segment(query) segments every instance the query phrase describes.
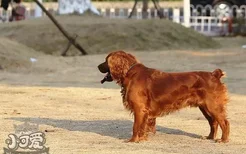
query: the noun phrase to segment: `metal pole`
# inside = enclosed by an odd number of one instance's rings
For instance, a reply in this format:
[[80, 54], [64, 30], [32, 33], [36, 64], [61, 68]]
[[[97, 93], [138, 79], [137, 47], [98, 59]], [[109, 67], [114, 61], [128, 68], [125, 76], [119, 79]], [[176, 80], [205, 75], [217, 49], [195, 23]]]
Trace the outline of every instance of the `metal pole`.
[[69, 41], [70, 42], [84, 55], [87, 55], [87, 52], [79, 45], [81, 44], [78, 44], [76, 40], [69, 35], [68, 33], [57, 21], [45, 8], [38, 0], [34, 0], [37, 4], [46, 14], [52, 21], [63, 34]]

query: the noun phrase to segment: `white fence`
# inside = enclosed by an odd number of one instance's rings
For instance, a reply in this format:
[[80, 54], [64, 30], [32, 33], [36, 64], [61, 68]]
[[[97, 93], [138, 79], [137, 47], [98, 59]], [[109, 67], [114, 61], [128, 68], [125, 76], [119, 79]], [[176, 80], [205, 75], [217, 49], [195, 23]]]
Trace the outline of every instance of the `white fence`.
[[[222, 22], [222, 18], [216, 16], [216, 12], [212, 6], [210, 5], [205, 6], [197, 5], [195, 8], [192, 4], [191, 7], [191, 13], [190, 26], [194, 29], [198, 31], [207, 35], [214, 35], [213, 31], [214, 32], [220, 33], [224, 31], [228, 26], [228, 24]], [[112, 18], [127, 18], [132, 10], [131, 8], [98, 8], [98, 10], [102, 16]], [[162, 8], [161, 11], [162, 11], [164, 16], [169, 19], [177, 23], [183, 24], [183, 8]], [[229, 12], [230, 15], [235, 17], [236, 18], [243, 18], [246, 22], [246, 5], [242, 5], [244, 6], [232, 6]], [[11, 14], [11, 10], [5, 11], [4, 12], [1, 8], [0, 11], [0, 18], [3, 21], [7, 22]], [[154, 8], [150, 8], [147, 10], [148, 14], [148, 18], [158, 18], [157, 10], [154, 9]], [[137, 8], [134, 12], [132, 18], [138, 19], [142, 19], [142, 10], [141, 8]], [[26, 18], [35, 18], [35, 14], [34, 10], [30, 10], [28, 7], [26, 13]], [[58, 13], [57, 12], [57, 9], [49, 8], [45, 8], [54, 14]]]

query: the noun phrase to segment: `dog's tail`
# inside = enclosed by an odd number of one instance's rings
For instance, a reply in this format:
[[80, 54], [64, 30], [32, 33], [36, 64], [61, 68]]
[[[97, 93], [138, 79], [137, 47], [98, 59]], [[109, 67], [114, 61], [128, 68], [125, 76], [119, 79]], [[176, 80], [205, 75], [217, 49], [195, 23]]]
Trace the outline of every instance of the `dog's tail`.
[[212, 75], [218, 79], [220, 79], [222, 77], [226, 77], [226, 72], [223, 72], [221, 69], [217, 69], [213, 71], [212, 74]]

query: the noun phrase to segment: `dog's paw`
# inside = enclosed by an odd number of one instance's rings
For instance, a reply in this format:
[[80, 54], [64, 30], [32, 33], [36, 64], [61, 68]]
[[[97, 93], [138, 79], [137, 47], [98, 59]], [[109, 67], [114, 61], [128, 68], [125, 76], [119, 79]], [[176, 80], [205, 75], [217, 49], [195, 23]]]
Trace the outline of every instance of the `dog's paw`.
[[137, 138], [132, 138], [123, 142], [127, 143], [132, 142], [139, 143], [140, 140]]
[[147, 141], [148, 140], [148, 136], [141, 136], [143, 137], [139, 137], [139, 141]]
[[200, 137], [202, 140], [206, 140], [210, 138], [207, 136], [202, 136]]
[[201, 136], [201, 139], [206, 140], [214, 140], [214, 138], [210, 136]]
[[215, 142], [218, 143], [228, 143], [230, 141], [227, 139], [216, 139]]

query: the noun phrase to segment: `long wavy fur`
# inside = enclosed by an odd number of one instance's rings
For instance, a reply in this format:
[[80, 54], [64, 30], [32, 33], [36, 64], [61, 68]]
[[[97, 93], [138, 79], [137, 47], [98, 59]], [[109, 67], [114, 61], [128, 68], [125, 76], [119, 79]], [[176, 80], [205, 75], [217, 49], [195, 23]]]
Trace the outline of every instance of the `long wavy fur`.
[[139, 62], [134, 56], [125, 52], [121, 51], [116, 51], [118, 52], [112, 52], [112, 53], [108, 55], [107, 60], [110, 71], [112, 77], [118, 84], [122, 85], [123, 80], [131, 66]]

